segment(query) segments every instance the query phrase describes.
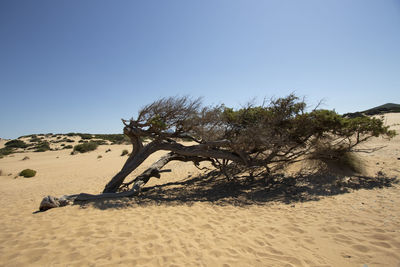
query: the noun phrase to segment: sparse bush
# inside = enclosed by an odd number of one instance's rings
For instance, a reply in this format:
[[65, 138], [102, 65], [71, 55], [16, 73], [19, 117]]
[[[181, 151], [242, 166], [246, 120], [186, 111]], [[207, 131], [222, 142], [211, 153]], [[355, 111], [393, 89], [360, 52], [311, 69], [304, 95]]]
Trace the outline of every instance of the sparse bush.
[[105, 145], [108, 143], [104, 140], [92, 140], [92, 142], [94, 142], [98, 144], [99, 145]]
[[127, 151], [126, 149], [122, 151], [121, 156], [124, 156], [128, 154], [129, 153], [128, 150]]
[[66, 138], [65, 138], [61, 141], [65, 142], [70, 143], [76, 142], [74, 140]]
[[102, 155], [98, 155], [97, 157], [98, 159], [102, 158]]
[[27, 148], [29, 145], [24, 142], [24, 141], [16, 139], [9, 141], [5, 143], [5, 146], [9, 148]]
[[111, 152], [111, 149], [108, 149], [104, 152], [106, 153]]
[[63, 149], [71, 149], [74, 147], [71, 145], [65, 145]]
[[86, 143], [85, 143], [74, 146], [74, 151], [76, 151], [82, 153], [83, 153], [95, 150], [97, 149], [98, 145], [96, 142], [88, 142]]
[[79, 136], [83, 139], [88, 140], [93, 138], [94, 137], [90, 134], [78, 133], [80, 134], [76, 134]]
[[35, 170], [29, 169], [24, 169], [24, 170], [20, 172], [19, 176], [22, 176], [26, 178], [34, 177], [35, 176], [37, 172]]
[[123, 134], [97, 134], [96, 133], [95, 138], [100, 139], [107, 140], [111, 142], [113, 144], [118, 144], [129, 143], [130, 141], [128, 137]]
[[39, 142], [42, 140], [36, 136], [38, 135], [32, 135], [30, 140], [28, 141], [33, 142]]
[[59, 145], [63, 147], [66, 145], [64, 144]]
[[2, 148], [0, 150], [0, 157], [1, 157], [12, 154], [13, 152], [14, 154], [14, 148], [6, 147]]
[[42, 142], [35, 146], [34, 149], [35, 149], [34, 152], [44, 152], [50, 150], [50, 147], [49, 142], [45, 141], [43, 142]]
[[343, 146], [333, 146], [329, 143], [325, 143], [323, 144], [317, 144], [315, 150], [310, 154], [309, 158], [315, 160], [323, 162], [329, 165], [332, 165], [339, 168], [343, 170], [349, 170], [353, 172], [359, 173], [363, 173], [364, 170], [363, 165], [359, 157], [354, 153], [349, 151]]
[[27, 156], [25, 156], [22, 160], [23, 161], [31, 159]]

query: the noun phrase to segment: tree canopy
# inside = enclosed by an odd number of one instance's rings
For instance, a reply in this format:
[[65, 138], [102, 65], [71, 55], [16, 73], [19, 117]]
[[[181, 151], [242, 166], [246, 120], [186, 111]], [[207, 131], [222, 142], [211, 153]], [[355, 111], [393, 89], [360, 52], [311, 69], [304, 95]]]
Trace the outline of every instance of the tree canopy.
[[[226, 173], [228, 166], [234, 167], [237, 172], [249, 171], [258, 168], [271, 172], [299, 159], [324, 147], [339, 151], [350, 151], [359, 144], [372, 137], [383, 136], [390, 138], [396, 134], [384, 125], [382, 119], [369, 117], [345, 118], [333, 111], [313, 108], [309, 112], [305, 101], [292, 94], [283, 98], [273, 99], [261, 105], [249, 104], [238, 109], [231, 108], [224, 105], [210, 106], [203, 106], [200, 99], [192, 99], [188, 97], [174, 97], [161, 99], [143, 107], [139, 112], [137, 119], [124, 120], [124, 133], [129, 136], [133, 144], [133, 152], [127, 163], [135, 158], [144, 156], [142, 151], [170, 150], [175, 156], [186, 157], [186, 161], [192, 161], [196, 164], [200, 161], [209, 161], [215, 167]], [[113, 192], [117, 191], [122, 184], [111, 186], [112, 180], [104, 190]], [[186, 146], [178, 142], [182, 138], [195, 142], [194, 145]], [[140, 140], [144, 137], [151, 138], [152, 141], [144, 146]]]

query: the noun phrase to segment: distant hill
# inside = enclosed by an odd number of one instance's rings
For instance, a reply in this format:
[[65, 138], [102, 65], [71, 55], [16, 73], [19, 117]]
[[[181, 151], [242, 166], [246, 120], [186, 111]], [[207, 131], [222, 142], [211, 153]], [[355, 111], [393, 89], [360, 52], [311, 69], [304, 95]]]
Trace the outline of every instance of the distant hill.
[[356, 112], [343, 114], [344, 117], [350, 117], [350, 118], [363, 116], [366, 115], [370, 116], [375, 115], [383, 114], [388, 113], [400, 113], [400, 104], [388, 103], [383, 105], [382, 105], [363, 111]]

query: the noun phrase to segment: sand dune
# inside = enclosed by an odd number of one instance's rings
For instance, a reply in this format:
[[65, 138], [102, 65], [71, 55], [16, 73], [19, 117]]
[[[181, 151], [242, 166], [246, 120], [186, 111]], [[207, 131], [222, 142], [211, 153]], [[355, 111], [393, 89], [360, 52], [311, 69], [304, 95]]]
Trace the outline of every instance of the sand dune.
[[[103, 145], [97, 151], [71, 156], [68, 150], [19, 153], [0, 159], [0, 168], [3, 174], [0, 178], [0, 266], [113, 266], [117, 265], [136, 266], [364, 266], [400, 266], [400, 186], [385, 178], [400, 176], [400, 136], [390, 142], [380, 139], [373, 139], [367, 146], [387, 146], [373, 153], [360, 155], [365, 165], [365, 174], [350, 183], [340, 186], [323, 176], [313, 187], [306, 183], [293, 191], [286, 192], [290, 187], [261, 188], [241, 187], [239, 191], [228, 190], [218, 177], [197, 178], [203, 173], [188, 163], [171, 163], [172, 173], [163, 173], [161, 179], [154, 179], [148, 185], [149, 191], [143, 193], [141, 200], [129, 199], [107, 200], [65, 207], [34, 214], [42, 198], [46, 195], [58, 196], [82, 192], [97, 193], [101, 191], [108, 180], [119, 170], [126, 158], [120, 156], [123, 149], [130, 149], [128, 145]], [[400, 130], [400, 114], [388, 114], [386, 121], [395, 129]], [[37, 170], [37, 176], [28, 179], [15, 176], [25, 167]], [[150, 157], [136, 173], [141, 171], [164, 152], [158, 152]], [[215, 180], [211, 185], [204, 184], [204, 179]], [[31, 159], [23, 161], [25, 155]], [[378, 172], [381, 176], [374, 180]], [[110, 148], [111, 152], [105, 153]]]

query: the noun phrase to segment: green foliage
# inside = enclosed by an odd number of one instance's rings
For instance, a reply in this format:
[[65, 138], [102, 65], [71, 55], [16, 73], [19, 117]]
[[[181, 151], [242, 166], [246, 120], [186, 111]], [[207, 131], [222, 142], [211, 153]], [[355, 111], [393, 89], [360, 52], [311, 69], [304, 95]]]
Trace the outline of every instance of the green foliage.
[[15, 149], [10, 147], [3, 147], [5, 148], [1, 148], [0, 151], [0, 157], [1, 157], [12, 154], [12, 152], [13, 154]]
[[148, 122], [153, 130], [164, 130], [168, 127], [167, 126], [166, 122], [162, 119], [160, 115], [156, 114], [158, 115], [156, 115], [148, 120]]
[[9, 148], [26, 148], [30, 146], [24, 142], [24, 141], [16, 139], [12, 140], [11, 140], [5, 143], [5, 146]]
[[42, 142], [38, 144], [34, 147], [35, 150], [33, 151], [38, 152], [44, 152], [50, 150], [50, 147], [49, 142], [45, 141]]
[[80, 136], [82, 139], [88, 140], [93, 138], [92, 134], [80, 133], [76, 135]]
[[91, 140], [91, 142], [79, 144], [74, 146], [73, 152], [78, 152], [83, 153], [96, 150], [98, 146], [99, 145], [95, 142], [92, 142]]
[[37, 135], [32, 135], [30, 140], [28, 141], [33, 142], [40, 142], [41, 141], [41, 137], [40, 139]]
[[99, 145], [105, 145], [108, 143], [104, 140], [92, 140], [92, 142], [94, 142], [98, 144]]
[[123, 134], [95, 134], [93, 138], [106, 140], [112, 142], [112, 144], [122, 144], [128, 142], [129, 142], [129, 138], [127, 137]]
[[37, 172], [35, 170], [29, 169], [24, 169], [24, 170], [20, 172], [19, 176], [22, 176], [26, 178], [34, 177], [35, 176]]
[[323, 162], [334, 167], [338, 167], [342, 170], [349, 170], [353, 172], [359, 173], [363, 173], [363, 166], [361, 161], [355, 153], [350, 152], [346, 146], [333, 144], [331, 141], [323, 141], [319, 140], [309, 157], [311, 159]]
[[128, 154], [129, 152], [129, 151], [125, 149], [125, 150], [122, 151], [121, 156], [124, 156]]
[[65, 149], [71, 149], [74, 147], [71, 145], [66, 145], [62, 148]]
[[382, 119], [367, 117], [350, 118], [341, 116], [334, 111], [319, 109], [308, 111], [305, 102], [296, 96], [292, 94], [286, 97], [274, 99], [267, 104], [259, 106], [251, 104], [239, 109], [234, 109], [223, 105], [212, 107], [201, 107], [199, 101], [186, 98], [167, 98], [156, 101], [144, 107], [139, 113], [138, 119], [129, 121], [131, 126], [141, 129], [140, 138], [149, 137], [157, 141], [174, 142], [175, 138], [187, 138], [194, 139], [201, 144], [213, 143], [212, 147], [205, 147], [201, 149], [210, 149], [224, 153], [231, 153], [241, 158], [235, 162], [244, 171], [251, 165], [265, 168], [269, 171], [273, 168], [278, 169], [285, 165], [298, 160], [318, 150], [318, 145], [322, 144], [333, 150], [338, 150], [342, 158], [350, 159], [346, 153], [352, 151], [354, 147], [370, 138], [380, 136], [391, 138], [397, 134], [385, 126]]

